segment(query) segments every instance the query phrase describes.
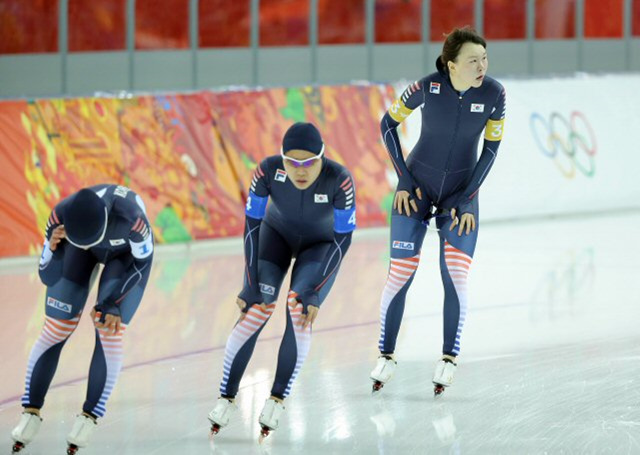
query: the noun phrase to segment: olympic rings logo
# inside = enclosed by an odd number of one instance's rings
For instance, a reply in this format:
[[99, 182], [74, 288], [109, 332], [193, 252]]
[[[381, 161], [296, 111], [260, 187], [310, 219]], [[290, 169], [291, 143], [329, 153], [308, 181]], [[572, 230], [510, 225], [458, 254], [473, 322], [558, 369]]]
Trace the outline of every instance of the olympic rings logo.
[[568, 120], [556, 112], [552, 112], [548, 121], [538, 113], [531, 114], [530, 121], [530, 128], [537, 145], [544, 155], [553, 160], [556, 166], [565, 177], [570, 179], [575, 177], [576, 170], [588, 177], [592, 177], [595, 173], [595, 156], [597, 152], [597, 145], [594, 131], [583, 113], [576, 111], [572, 111]]

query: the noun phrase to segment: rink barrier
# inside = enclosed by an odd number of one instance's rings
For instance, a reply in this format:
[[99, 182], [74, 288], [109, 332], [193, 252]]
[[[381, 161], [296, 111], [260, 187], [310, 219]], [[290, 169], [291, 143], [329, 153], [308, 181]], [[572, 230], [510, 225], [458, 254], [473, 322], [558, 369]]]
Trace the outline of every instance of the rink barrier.
[[[326, 145], [326, 156], [347, 166], [353, 175], [357, 192], [358, 227], [386, 226], [396, 179], [379, 134], [379, 120], [396, 95], [404, 90], [409, 82], [390, 84], [360, 84], [331, 86], [203, 91], [193, 93], [8, 101], [0, 102], [0, 175], [3, 185], [0, 195], [0, 257], [39, 254], [46, 220], [56, 202], [82, 187], [104, 182], [123, 184], [138, 192], [145, 202], [157, 243], [172, 243], [237, 236], [242, 233], [245, 199], [253, 171], [262, 158], [278, 153], [282, 134], [295, 121], [311, 121], [319, 127]], [[640, 125], [639, 94], [630, 88], [640, 85], [640, 75], [580, 75], [571, 78], [501, 79], [507, 94], [505, 133], [495, 164], [482, 188], [480, 199], [482, 221], [640, 208], [640, 185], [633, 184], [640, 156], [632, 125]], [[400, 134], [405, 154], [419, 138], [421, 118], [419, 109], [402, 124]]]

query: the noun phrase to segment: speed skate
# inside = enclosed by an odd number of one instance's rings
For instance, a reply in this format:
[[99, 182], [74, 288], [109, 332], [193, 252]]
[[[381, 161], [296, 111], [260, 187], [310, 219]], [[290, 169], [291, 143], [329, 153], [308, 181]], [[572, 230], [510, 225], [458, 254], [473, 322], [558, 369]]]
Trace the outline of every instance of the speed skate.
[[434, 385], [434, 397], [440, 396], [444, 392], [445, 388], [452, 384], [457, 366], [455, 362], [455, 357], [446, 355], [444, 355], [437, 363], [432, 381]]

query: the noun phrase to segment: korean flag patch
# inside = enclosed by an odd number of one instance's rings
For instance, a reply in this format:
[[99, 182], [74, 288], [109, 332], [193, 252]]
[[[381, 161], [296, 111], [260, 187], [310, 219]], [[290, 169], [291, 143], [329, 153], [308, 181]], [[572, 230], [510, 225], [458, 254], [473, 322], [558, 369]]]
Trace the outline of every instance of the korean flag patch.
[[287, 172], [281, 169], [277, 169], [275, 176], [275, 181], [281, 182], [285, 182], [287, 177]]
[[431, 82], [430, 85], [429, 92], [433, 94], [440, 94], [440, 88], [441, 84], [436, 82]]
[[470, 111], [476, 113], [483, 113], [484, 111], [484, 104], [471, 104], [471, 106]]

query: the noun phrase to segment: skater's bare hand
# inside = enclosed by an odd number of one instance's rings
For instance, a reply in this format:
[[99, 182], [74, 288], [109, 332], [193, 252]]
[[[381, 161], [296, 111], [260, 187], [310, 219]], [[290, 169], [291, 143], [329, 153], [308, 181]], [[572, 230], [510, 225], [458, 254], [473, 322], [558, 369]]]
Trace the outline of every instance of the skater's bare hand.
[[116, 335], [120, 332], [121, 328], [121, 317], [116, 315], [108, 314], [104, 317], [105, 321], [104, 323], [100, 322], [102, 314], [101, 312], [96, 312], [95, 307], [91, 313], [92, 319], [96, 328], [101, 329], [106, 329], [108, 334]]
[[236, 305], [239, 307], [240, 311], [240, 316], [237, 322], [241, 322], [245, 318], [246, 314], [243, 309], [246, 307], [246, 302], [242, 299], [238, 297], [236, 300]]
[[302, 320], [302, 329], [306, 329], [306, 327], [312, 325], [316, 318], [319, 310], [319, 307], [312, 305], [308, 305], [307, 309], [307, 313]]
[[471, 231], [474, 231], [476, 227], [475, 218], [472, 213], [464, 213], [459, 219], [456, 215], [456, 209], [451, 209], [451, 216], [453, 220], [454, 220], [449, 229], [451, 232], [459, 224], [458, 232], [458, 236], [461, 236], [464, 230], [467, 236]]
[[[411, 196], [409, 192], [403, 190], [397, 191], [394, 198], [393, 207], [395, 209], [401, 214], [403, 214], [403, 207], [407, 216], [410, 216], [410, 209], [412, 209], [416, 212], [418, 211], [418, 207], [416, 201]], [[422, 194], [420, 188], [416, 188], [416, 194], [419, 200], [422, 200]]]
[[49, 247], [51, 251], [55, 251], [57, 248], [57, 246], [66, 236], [64, 225], [60, 225], [53, 230], [51, 237], [49, 241]]

